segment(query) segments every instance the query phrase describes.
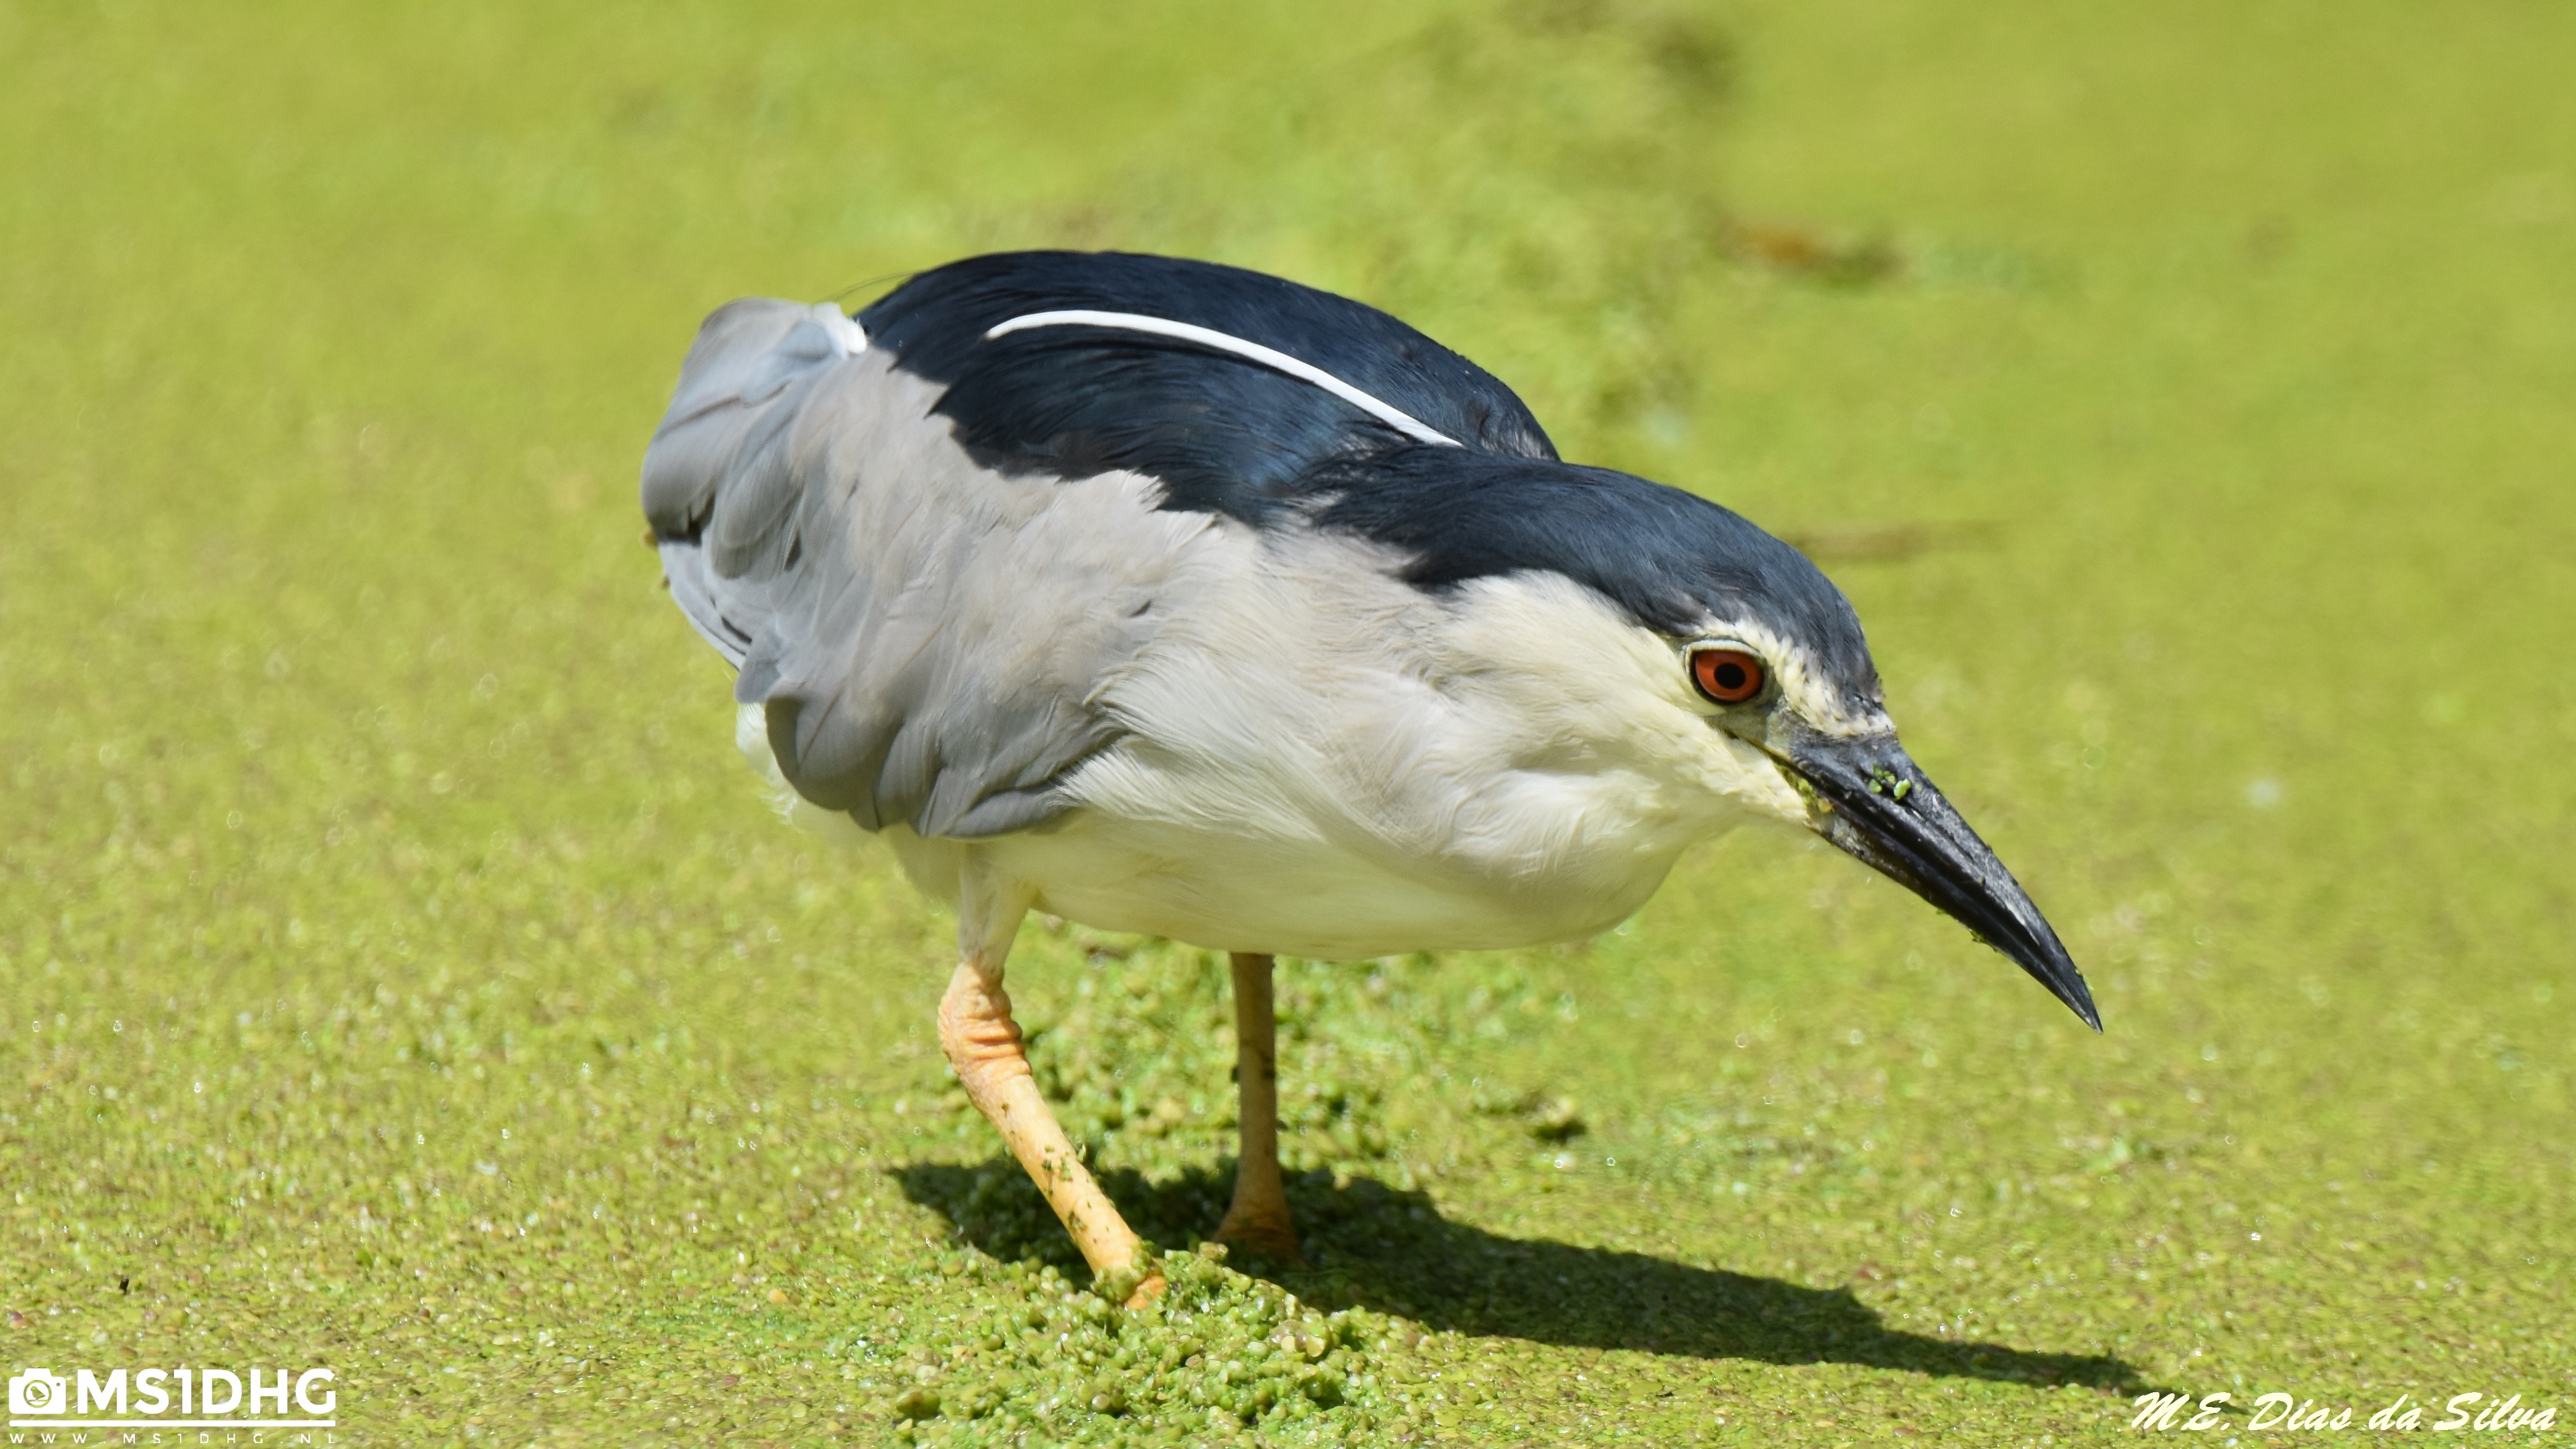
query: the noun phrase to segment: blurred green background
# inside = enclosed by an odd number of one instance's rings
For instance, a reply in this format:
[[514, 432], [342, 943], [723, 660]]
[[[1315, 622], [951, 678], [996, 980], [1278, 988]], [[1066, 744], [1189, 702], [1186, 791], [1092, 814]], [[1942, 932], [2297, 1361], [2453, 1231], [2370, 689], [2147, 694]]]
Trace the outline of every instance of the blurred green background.
[[[2107, 1434], [2151, 1388], [2372, 1410], [2472, 1393], [2576, 1412], [2569, 1137], [2576, 482], [2576, 9], [2526, 4], [1633, 0], [1194, 6], [0, 4], [0, 1285], [9, 1367], [332, 1364], [344, 1442], [1812, 1442]], [[1690, 486], [1809, 546], [1859, 605], [1909, 743], [2046, 906], [2096, 985], [2100, 1039], [1954, 926], [1850, 862], [1764, 835], [1714, 845], [1633, 922], [1588, 947], [1282, 969], [1289, 1156], [1317, 1267], [1250, 1278], [1196, 1259], [1167, 1313], [1118, 1321], [947, 1076], [931, 1031], [950, 930], [875, 854], [849, 855], [778, 824], [733, 752], [725, 672], [658, 592], [632, 495], [636, 464], [699, 316], [737, 294], [865, 300], [905, 271], [1025, 244], [1173, 251], [1277, 271], [1393, 310], [1519, 388], [1570, 455]], [[1222, 965], [1186, 948], [1032, 924], [1011, 973], [1044, 1078], [1143, 1230], [1178, 1251], [1214, 1227], [1232, 1150]]]

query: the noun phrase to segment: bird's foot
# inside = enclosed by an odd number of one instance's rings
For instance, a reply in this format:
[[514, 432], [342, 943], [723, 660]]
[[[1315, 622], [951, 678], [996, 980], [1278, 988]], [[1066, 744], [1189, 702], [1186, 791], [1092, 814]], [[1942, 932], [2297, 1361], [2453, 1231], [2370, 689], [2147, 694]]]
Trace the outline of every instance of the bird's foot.
[[1164, 1275], [1155, 1268], [1149, 1249], [1140, 1243], [1131, 1252], [1125, 1264], [1096, 1270], [1094, 1290], [1103, 1297], [1120, 1303], [1130, 1311], [1143, 1310], [1166, 1292], [1168, 1284]]
[[1284, 1266], [1306, 1267], [1298, 1238], [1282, 1200], [1273, 1211], [1248, 1210], [1239, 1204], [1230, 1210], [1216, 1232], [1215, 1239], [1231, 1248], [1264, 1256]]

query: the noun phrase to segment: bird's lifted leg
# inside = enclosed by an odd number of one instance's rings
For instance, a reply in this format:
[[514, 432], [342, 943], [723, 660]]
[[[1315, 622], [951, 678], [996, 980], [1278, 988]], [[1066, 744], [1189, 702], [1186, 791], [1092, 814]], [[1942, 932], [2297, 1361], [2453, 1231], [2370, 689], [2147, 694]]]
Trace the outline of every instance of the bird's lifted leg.
[[1303, 1261], [1285, 1197], [1278, 1155], [1275, 1020], [1273, 997], [1273, 957], [1235, 952], [1230, 959], [1236, 1018], [1240, 1136], [1237, 1179], [1231, 1205], [1217, 1233], [1218, 1239], [1292, 1265]]
[[1026, 901], [995, 911], [978, 911], [971, 888], [961, 910], [961, 961], [939, 1006], [940, 1042], [974, 1105], [996, 1128], [1067, 1229], [1090, 1267], [1101, 1280], [1134, 1282], [1126, 1306], [1141, 1307], [1164, 1290], [1164, 1278], [1135, 1261], [1141, 1242], [1084, 1166], [1035, 1085], [1003, 982], [1002, 964]]

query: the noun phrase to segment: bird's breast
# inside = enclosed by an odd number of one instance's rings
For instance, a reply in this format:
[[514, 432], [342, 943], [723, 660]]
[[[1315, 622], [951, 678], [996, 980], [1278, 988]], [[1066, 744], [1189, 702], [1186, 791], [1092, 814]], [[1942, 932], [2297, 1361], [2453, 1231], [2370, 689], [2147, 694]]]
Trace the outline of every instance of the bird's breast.
[[1034, 886], [1039, 908], [1101, 928], [1167, 937], [1213, 948], [1339, 960], [1423, 950], [1505, 948], [1592, 936], [1634, 913], [1650, 897], [1672, 865], [1672, 852], [1630, 850], [1557, 863], [1558, 868], [1498, 873], [1460, 855], [1407, 855], [1391, 844], [1141, 822], [1083, 811], [1048, 830], [1007, 837], [979, 845], [1000, 872]]

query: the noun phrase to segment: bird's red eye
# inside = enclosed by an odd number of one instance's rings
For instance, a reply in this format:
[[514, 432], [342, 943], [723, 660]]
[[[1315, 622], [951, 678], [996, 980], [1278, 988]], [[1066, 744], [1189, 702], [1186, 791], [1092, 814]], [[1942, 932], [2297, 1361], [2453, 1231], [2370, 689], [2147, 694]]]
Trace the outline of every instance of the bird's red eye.
[[1704, 696], [1720, 704], [1740, 704], [1761, 693], [1767, 675], [1761, 661], [1750, 653], [1728, 649], [1704, 649], [1691, 654], [1692, 677], [1696, 686]]

